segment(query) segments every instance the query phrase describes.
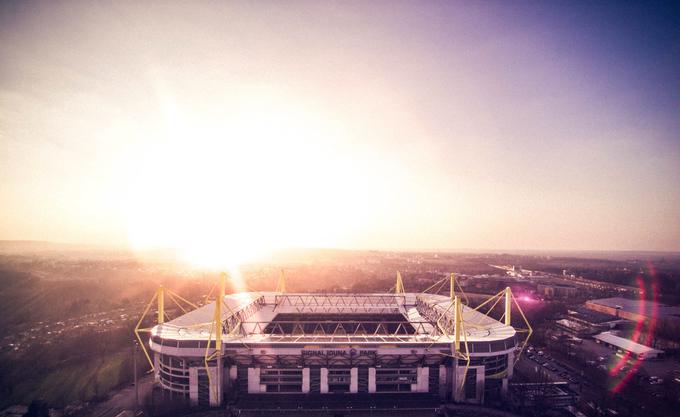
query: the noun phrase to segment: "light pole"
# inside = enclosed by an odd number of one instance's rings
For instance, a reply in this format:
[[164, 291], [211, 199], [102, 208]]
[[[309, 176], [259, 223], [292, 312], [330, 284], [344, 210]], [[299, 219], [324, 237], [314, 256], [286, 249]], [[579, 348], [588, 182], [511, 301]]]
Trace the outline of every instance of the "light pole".
[[139, 395], [138, 378], [137, 363], [137, 359], [138, 341], [134, 339], [133, 344], [133, 371], [134, 377], [135, 399], [135, 412], [139, 411]]

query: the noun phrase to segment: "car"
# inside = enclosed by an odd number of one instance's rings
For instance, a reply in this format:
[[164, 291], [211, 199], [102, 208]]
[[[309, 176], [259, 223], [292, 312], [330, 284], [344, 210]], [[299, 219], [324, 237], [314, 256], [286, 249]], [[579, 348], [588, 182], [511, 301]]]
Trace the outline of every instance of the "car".
[[649, 383], [652, 385], [659, 385], [663, 383], [663, 379], [660, 378], [656, 376], [650, 376], [649, 379]]

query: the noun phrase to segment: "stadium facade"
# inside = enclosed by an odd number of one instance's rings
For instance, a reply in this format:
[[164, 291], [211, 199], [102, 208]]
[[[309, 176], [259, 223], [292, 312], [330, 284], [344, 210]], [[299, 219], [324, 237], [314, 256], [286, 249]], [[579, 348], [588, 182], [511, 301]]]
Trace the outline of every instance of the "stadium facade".
[[164, 294], [162, 287], [158, 293], [158, 324], [149, 329], [150, 360], [157, 380], [163, 389], [196, 405], [221, 406], [228, 394], [269, 395], [283, 394], [330, 395], [334, 394], [429, 393], [445, 400], [481, 404], [490, 396], [504, 396], [513, 373], [513, 365], [526, 340], [511, 324], [513, 296], [508, 287], [482, 304], [491, 311], [498, 304], [504, 312], [500, 321], [466, 305], [455, 291], [455, 281], [452, 274], [450, 295], [405, 292], [399, 275], [394, 293], [348, 294], [287, 293], [282, 278], [276, 292], [247, 292], [225, 295], [223, 278], [216, 300], [167, 322], [163, 322]]

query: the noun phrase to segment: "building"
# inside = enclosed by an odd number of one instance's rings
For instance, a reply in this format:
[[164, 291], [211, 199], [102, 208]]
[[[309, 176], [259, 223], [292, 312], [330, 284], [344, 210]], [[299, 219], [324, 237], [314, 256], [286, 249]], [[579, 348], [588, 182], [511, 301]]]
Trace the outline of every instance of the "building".
[[581, 323], [594, 329], [601, 329], [599, 332], [612, 329], [622, 323], [627, 323], [627, 320], [615, 317], [611, 315], [582, 307], [578, 307], [573, 309], [569, 309], [567, 312], [569, 319]]
[[325, 294], [270, 292], [251, 292], [217, 296], [221, 303], [213, 302], [167, 322], [162, 322], [162, 290], [159, 297], [159, 324], [150, 329], [149, 345], [156, 378], [164, 390], [189, 400], [192, 404], [221, 406], [226, 395], [235, 391], [242, 395], [306, 394], [323, 396], [329, 394], [399, 394], [424, 393], [459, 402], [482, 404], [487, 396], [505, 395], [519, 346], [527, 341], [510, 325], [513, 297], [509, 287], [495, 296], [497, 302], [505, 299], [504, 321], [500, 322], [465, 305], [453, 290], [453, 277], [451, 296], [422, 293], [405, 293], [399, 277], [395, 293], [358, 294]]
[[642, 360], [653, 359], [657, 358], [664, 353], [662, 350], [655, 349], [638, 343], [626, 338], [620, 337], [610, 332], [604, 332], [592, 337], [598, 342], [622, 352], [628, 352], [636, 358]]
[[577, 296], [578, 292], [577, 288], [573, 286], [564, 285], [560, 284], [537, 284], [537, 292], [541, 295], [547, 298], [566, 298], [573, 297]]
[[580, 338], [586, 337], [596, 333], [596, 331], [591, 327], [580, 322], [567, 318], [563, 318], [555, 321], [555, 327], [560, 330], [569, 335]]
[[635, 322], [646, 321], [653, 319], [658, 321], [677, 324], [680, 323], [680, 307], [669, 306], [649, 300], [641, 299], [629, 299], [618, 297], [592, 300], [587, 301], [585, 305], [588, 309], [611, 315], [620, 318], [630, 320]]
[[586, 337], [612, 329], [622, 323], [630, 323], [626, 320], [617, 318], [613, 316], [584, 308], [580, 307], [575, 309], [571, 309], [567, 311], [567, 315], [556, 321], [555, 322], [555, 327], [572, 336], [581, 338]]

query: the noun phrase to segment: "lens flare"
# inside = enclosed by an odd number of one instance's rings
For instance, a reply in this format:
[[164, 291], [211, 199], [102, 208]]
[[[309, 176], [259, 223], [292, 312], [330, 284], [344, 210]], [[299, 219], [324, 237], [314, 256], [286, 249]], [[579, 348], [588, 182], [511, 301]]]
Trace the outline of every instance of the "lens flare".
[[[654, 333], [656, 326], [658, 314], [658, 287], [655, 267], [650, 263], [648, 263], [648, 269], [651, 280], [650, 284], [652, 297], [652, 312], [651, 317], [646, 324], [645, 320], [647, 303], [645, 297], [645, 282], [639, 274], [636, 278], [637, 285], [640, 290], [640, 301], [638, 309], [638, 313], [639, 317], [635, 324], [635, 328], [631, 337], [632, 341], [637, 343], [648, 344], [654, 339]], [[631, 352], [625, 352], [613, 365], [609, 372], [609, 376], [613, 378], [615, 382], [611, 390], [612, 393], [618, 393], [622, 391], [630, 380], [640, 367], [642, 360], [636, 356], [630, 368], [623, 372], [624, 366], [629, 363], [632, 357]], [[645, 334], [643, 338], [643, 329]]]

